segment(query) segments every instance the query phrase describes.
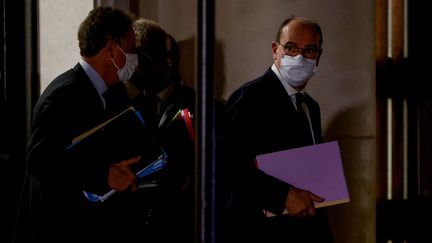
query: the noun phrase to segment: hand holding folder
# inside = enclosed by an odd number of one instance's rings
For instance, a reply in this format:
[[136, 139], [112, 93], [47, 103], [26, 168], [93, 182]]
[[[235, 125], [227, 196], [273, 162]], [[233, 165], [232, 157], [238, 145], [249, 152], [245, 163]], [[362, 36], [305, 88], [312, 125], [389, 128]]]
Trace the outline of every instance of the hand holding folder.
[[129, 166], [139, 161], [142, 158], [139, 156], [133, 158], [121, 161], [121, 162], [111, 165], [109, 169], [108, 183], [111, 188], [116, 191], [124, 191], [129, 188], [132, 192], [137, 190], [136, 175], [131, 171]]
[[[126, 166], [130, 168], [130, 173], [134, 173], [138, 182], [143, 178], [163, 168], [166, 163], [167, 156], [162, 148], [156, 141], [146, 126], [140, 114], [132, 106], [121, 113], [76, 137], [68, 148], [69, 153], [73, 159], [90, 163], [97, 164], [100, 168], [104, 168], [108, 171], [109, 167], [121, 161], [129, 161]], [[83, 192], [88, 200], [102, 202], [114, 194], [115, 190], [105, 181], [99, 181], [91, 184], [88, 188], [83, 188]], [[95, 175], [93, 180], [101, 180], [100, 176]], [[119, 190], [128, 183], [117, 185]], [[140, 156], [138, 161], [133, 161], [136, 156]]]
[[329, 142], [281, 151], [259, 155], [257, 157], [257, 162], [258, 168], [268, 174], [288, 183], [295, 187], [307, 190], [320, 197], [323, 197], [325, 200], [321, 202], [315, 202], [315, 208], [323, 207], [343, 203], [349, 202], [350, 198], [345, 178], [344, 171], [339, 146], [336, 141]]

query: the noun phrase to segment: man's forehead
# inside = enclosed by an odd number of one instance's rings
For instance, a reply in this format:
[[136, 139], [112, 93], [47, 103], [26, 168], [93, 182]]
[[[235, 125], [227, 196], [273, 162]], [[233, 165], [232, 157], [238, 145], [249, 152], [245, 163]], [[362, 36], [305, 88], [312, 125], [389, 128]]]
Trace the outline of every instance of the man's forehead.
[[318, 45], [320, 36], [319, 35], [316, 31], [315, 27], [310, 23], [301, 21], [295, 21], [291, 22], [284, 27], [281, 34], [281, 43], [284, 44], [287, 42], [310, 44], [314, 44]]

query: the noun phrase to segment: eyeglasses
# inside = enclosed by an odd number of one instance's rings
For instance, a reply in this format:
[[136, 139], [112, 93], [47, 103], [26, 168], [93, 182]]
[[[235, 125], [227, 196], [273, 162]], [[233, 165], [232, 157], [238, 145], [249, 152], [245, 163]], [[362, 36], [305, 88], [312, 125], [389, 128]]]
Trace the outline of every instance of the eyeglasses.
[[306, 58], [311, 59], [315, 59], [318, 57], [319, 49], [315, 47], [313, 47], [299, 48], [296, 44], [290, 43], [283, 45], [279, 43], [277, 44], [281, 45], [284, 49], [285, 53], [290, 56], [294, 56], [298, 55], [300, 51], [302, 51], [302, 55]]
[[139, 60], [138, 70], [140, 70], [140, 66], [142, 69], [143, 67], [148, 70], [163, 70], [165, 71], [170, 69], [170, 65], [168, 62], [158, 61], [156, 60], [140, 48], [136, 48], [136, 51], [140, 59]]
[[159, 64], [158, 62], [143, 50], [140, 48], [136, 48], [137, 53], [142, 55], [143, 56], [149, 61], [155, 64]]

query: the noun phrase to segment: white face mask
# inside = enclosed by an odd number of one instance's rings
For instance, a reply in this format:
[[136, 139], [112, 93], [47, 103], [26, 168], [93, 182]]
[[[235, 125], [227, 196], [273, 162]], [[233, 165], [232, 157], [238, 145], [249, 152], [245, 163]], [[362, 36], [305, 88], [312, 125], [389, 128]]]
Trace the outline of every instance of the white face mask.
[[305, 59], [302, 55], [298, 55], [294, 57], [287, 55], [283, 55], [281, 58], [280, 67], [279, 71], [284, 80], [289, 84], [294, 87], [305, 85], [315, 72], [316, 70], [316, 60], [312, 59]]
[[132, 54], [128, 53], [126, 54], [119, 46], [119, 48], [126, 57], [126, 62], [123, 68], [120, 69], [116, 64], [114, 60], [112, 59], [111, 59], [114, 65], [118, 70], [117, 72], [119, 79], [119, 81], [125, 82], [131, 78], [134, 72], [136, 67], [138, 64], [138, 58], [137, 54]]

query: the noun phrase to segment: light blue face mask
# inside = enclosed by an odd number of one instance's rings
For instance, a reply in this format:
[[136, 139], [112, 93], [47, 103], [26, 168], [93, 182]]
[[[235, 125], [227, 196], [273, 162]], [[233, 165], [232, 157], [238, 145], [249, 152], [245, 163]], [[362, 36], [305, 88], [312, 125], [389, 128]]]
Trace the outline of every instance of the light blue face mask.
[[118, 47], [126, 57], [126, 62], [123, 68], [120, 69], [116, 64], [114, 60], [112, 59], [111, 59], [114, 65], [118, 70], [117, 72], [119, 79], [119, 81], [124, 82], [128, 81], [132, 76], [138, 64], [138, 58], [137, 54], [125, 53], [118, 45]]
[[288, 55], [283, 55], [281, 58], [280, 67], [279, 71], [284, 80], [293, 87], [297, 87], [305, 85], [310, 78], [312, 77], [316, 70], [316, 59], [310, 59], [304, 58], [301, 54], [293, 57]]

